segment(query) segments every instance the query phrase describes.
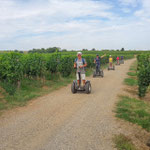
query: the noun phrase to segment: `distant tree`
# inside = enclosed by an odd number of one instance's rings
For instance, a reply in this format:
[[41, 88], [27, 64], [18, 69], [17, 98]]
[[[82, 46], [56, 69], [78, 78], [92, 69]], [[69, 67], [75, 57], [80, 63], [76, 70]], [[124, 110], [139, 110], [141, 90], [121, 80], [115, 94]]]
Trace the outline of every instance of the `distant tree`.
[[95, 47], [94, 49], [93, 47], [92, 51], [96, 51]]
[[125, 51], [124, 47], [123, 49], [122, 47], [121, 51]]
[[61, 49], [58, 47], [52, 47], [45, 49], [46, 48], [36, 49], [35, 48], [33, 49], [28, 51], [28, 53], [50, 53], [59, 52]]
[[67, 52], [67, 49], [62, 49], [62, 52]]
[[14, 50], [14, 52], [20, 52], [18, 50]]
[[82, 49], [82, 51], [88, 51], [88, 49]]

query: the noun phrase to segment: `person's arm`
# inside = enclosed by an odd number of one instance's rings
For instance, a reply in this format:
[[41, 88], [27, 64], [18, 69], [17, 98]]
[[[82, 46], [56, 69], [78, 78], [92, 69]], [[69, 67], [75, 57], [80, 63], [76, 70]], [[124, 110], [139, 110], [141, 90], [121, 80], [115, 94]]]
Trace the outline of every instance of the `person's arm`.
[[96, 63], [96, 60], [94, 58], [94, 63]]
[[105, 53], [103, 56], [100, 57], [103, 58], [107, 55]]
[[82, 66], [85, 67], [87, 66], [87, 63], [86, 63]]

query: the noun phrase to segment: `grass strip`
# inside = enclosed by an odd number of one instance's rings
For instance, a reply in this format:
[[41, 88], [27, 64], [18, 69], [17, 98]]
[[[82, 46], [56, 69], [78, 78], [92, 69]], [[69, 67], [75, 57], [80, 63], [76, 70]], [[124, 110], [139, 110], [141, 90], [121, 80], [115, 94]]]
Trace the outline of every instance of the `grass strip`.
[[115, 142], [115, 147], [119, 150], [137, 150], [135, 146], [132, 142], [131, 139], [128, 138], [122, 134], [118, 135], [117, 135], [113, 138], [114, 144]]
[[[51, 92], [55, 90], [57, 90], [64, 86], [66, 86], [71, 83], [76, 76], [74, 71], [69, 77], [65, 78], [62, 77], [58, 74], [54, 74], [56, 75], [51, 76], [49, 80], [45, 80], [43, 84], [43, 81], [41, 80], [24, 78], [21, 83], [20, 89], [17, 89], [14, 95], [10, 95], [5, 91], [1, 89], [0, 90], [0, 95], [4, 96], [3, 97], [2, 99], [0, 96], [0, 111], [15, 108], [13, 107], [18, 107], [26, 105], [28, 101], [38, 97], [42, 96]], [[86, 76], [90, 76], [93, 72], [93, 70], [91, 69], [87, 69], [86, 72]], [[8, 88], [10, 88], [9, 85]]]
[[133, 123], [136, 124], [137, 124], [148, 131], [150, 131], [150, 103], [144, 101], [138, 100], [134, 98], [131, 98], [127, 96], [121, 96], [120, 99], [121, 99], [117, 104], [116, 113], [116, 117], [120, 118]]
[[128, 72], [127, 74], [132, 77], [136, 77], [137, 75], [137, 73], [135, 72]]
[[130, 78], [125, 78], [124, 81], [125, 84], [131, 86], [137, 86], [138, 85], [138, 81], [136, 79]]

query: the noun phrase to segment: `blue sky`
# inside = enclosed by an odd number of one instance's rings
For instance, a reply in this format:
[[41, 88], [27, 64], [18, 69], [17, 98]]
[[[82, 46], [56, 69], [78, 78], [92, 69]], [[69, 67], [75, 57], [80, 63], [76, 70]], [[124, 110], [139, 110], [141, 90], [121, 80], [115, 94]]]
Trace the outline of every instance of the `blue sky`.
[[63, 48], [70, 49], [81, 49], [86, 48], [90, 49], [94, 48], [99, 49], [120, 49], [123, 47], [126, 49], [130, 49], [145, 50], [150, 49], [150, 0], [35, 0], [0, 0], [0, 49], [3, 50], [11, 49], [28, 50], [34, 48], [44, 48], [56, 46]]

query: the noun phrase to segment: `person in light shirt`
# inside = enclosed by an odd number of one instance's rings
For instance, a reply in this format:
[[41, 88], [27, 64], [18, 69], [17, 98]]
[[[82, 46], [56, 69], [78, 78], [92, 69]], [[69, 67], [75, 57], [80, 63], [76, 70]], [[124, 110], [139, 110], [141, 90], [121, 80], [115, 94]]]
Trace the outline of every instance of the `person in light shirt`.
[[85, 73], [85, 68], [87, 65], [87, 63], [85, 59], [83, 58], [82, 57], [82, 53], [80, 52], [77, 53], [77, 58], [75, 60], [74, 64], [74, 68], [76, 68], [77, 69], [76, 74], [78, 86], [80, 85], [79, 76], [79, 72], [81, 76], [81, 81], [83, 82], [83, 86], [85, 86], [85, 81], [86, 83], [85, 76], [86, 78]]

